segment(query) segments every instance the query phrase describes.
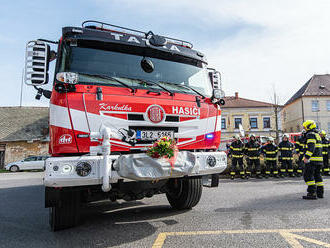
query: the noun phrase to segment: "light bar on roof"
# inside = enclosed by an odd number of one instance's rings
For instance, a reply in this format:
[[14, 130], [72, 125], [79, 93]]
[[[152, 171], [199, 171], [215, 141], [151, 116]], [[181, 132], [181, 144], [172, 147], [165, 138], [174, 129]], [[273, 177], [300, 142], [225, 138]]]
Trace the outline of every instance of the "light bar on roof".
[[[98, 21], [91, 20], [87, 20], [82, 23], [82, 28], [95, 27], [96, 29], [100, 29], [106, 31], [118, 32], [120, 33], [129, 34], [146, 38], [149, 32], [148, 33], [141, 31], [123, 27]], [[178, 39], [163, 36], [167, 41], [169, 43], [181, 46], [188, 48], [193, 48], [193, 44], [187, 41], [185, 41]]]

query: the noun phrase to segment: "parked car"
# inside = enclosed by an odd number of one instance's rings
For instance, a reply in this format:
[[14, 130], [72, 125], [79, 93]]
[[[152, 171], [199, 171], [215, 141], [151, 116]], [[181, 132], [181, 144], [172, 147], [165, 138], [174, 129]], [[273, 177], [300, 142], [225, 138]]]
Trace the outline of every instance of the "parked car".
[[5, 169], [9, 171], [14, 172], [25, 170], [44, 170], [44, 161], [50, 156], [30, 156], [30, 157], [23, 159], [23, 160], [10, 163], [5, 166]]

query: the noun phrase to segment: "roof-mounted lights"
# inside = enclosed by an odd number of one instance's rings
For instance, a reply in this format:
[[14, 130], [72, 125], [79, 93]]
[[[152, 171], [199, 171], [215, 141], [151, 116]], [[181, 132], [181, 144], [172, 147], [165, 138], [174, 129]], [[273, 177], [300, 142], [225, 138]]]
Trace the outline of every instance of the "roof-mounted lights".
[[82, 23], [82, 28], [98, 29], [98, 30], [115, 32], [120, 33], [133, 35], [138, 36], [145, 38], [150, 39], [154, 36], [158, 39], [156, 40], [158, 40], [160, 36], [162, 40], [165, 39], [167, 43], [176, 45], [188, 48], [193, 48], [193, 44], [187, 41], [185, 41], [178, 39], [163, 36], [153, 35], [151, 37], [150, 35], [150, 31], [146, 33], [146, 32], [141, 31], [123, 27], [115, 25], [97, 21], [91, 20], [87, 20]]

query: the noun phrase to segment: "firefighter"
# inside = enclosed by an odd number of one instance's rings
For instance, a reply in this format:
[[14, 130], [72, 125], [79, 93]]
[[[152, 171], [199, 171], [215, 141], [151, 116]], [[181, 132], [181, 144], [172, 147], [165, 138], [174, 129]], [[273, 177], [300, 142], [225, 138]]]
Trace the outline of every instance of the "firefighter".
[[262, 149], [263, 154], [265, 154], [265, 160], [266, 166], [265, 177], [268, 178], [271, 174], [271, 170], [272, 172], [274, 177], [279, 177], [278, 173], [277, 162], [276, 163], [277, 158], [278, 148], [274, 143], [274, 139], [271, 137], [270, 136], [266, 144], [266, 145], [263, 146]]
[[246, 142], [245, 149], [245, 154], [247, 155], [248, 159], [248, 164], [246, 172], [246, 176], [247, 178], [252, 175], [253, 166], [254, 164], [254, 169], [256, 174], [256, 178], [260, 179], [261, 178], [260, 157], [260, 148], [261, 148], [260, 144], [256, 139], [255, 135], [253, 134], [250, 135], [250, 139], [247, 144]]
[[322, 139], [322, 145], [323, 151], [322, 149], [323, 159], [323, 175], [327, 175], [328, 176], [330, 175], [329, 160], [329, 155], [330, 146], [329, 141], [326, 137], [326, 133], [323, 129], [320, 133], [320, 135]]
[[296, 176], [301, 177], [303, 173], [303, 168], [304, 166], [303, 159], [305, 151], [306, 136], [306, 132], [307, 131], [303, 130], [295, 145], [297, 155], [298, 155], [297, 165]]
[[[245, 177], [245, 175], [243, 163], [243, 152], [244, 146], [239, 136], [240, 135], [235, 135], [234, 137], [233, 135], [234, 141], [231, 143], [230, 148], [230, 153], [232, 157], [231, 171], [230, 173], [232, 181], [235, 177], [237, 171], [239, 171], [240, 176], [243, 180]], [[237, 163], [239, 168], [237, 169]]]
[[306, 131], [306, 139], [305, 143], [306, 147], [303, 160], [305, 165], [304, 176], [305, 181], [308, 186], [307, 191], [307, 195], [302, 197], [303, 199], [312, 200], [319, 198], [323, 198], [324, 190], [324, 185], [321, 174], [321, 169], [323, 164], [322, 147], [322, 140], [319, 134], [316, 129], [316, 123], [312, 120], [306, 120], [303, 124], [303, 126]]
[[284, 133], [282, 140], [279, 145], [278, 147], [280, 152], [281, 164], [280, 173], [281, 171], [281, 177], [285, 177], [287, 174], [291, 177], [295, 176], [294, 175], [293, 166], [293, 154], [294, 146], [289, 140], [287, 135], [285, 134]]

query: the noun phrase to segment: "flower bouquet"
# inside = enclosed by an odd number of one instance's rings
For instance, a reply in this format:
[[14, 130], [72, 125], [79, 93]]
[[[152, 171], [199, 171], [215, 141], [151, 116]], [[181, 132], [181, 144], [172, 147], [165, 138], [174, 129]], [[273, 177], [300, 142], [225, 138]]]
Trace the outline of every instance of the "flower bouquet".
[[168, 137], [164, 136], [153, 144], [153, 146], [147, 151], [147, 155], [148, 155], [153, 158], [157, 159], [161, 158], [165, 158], [171, 165], [173, 167], [177, 156], [178, 150], [176, 144], [174, 140]]

